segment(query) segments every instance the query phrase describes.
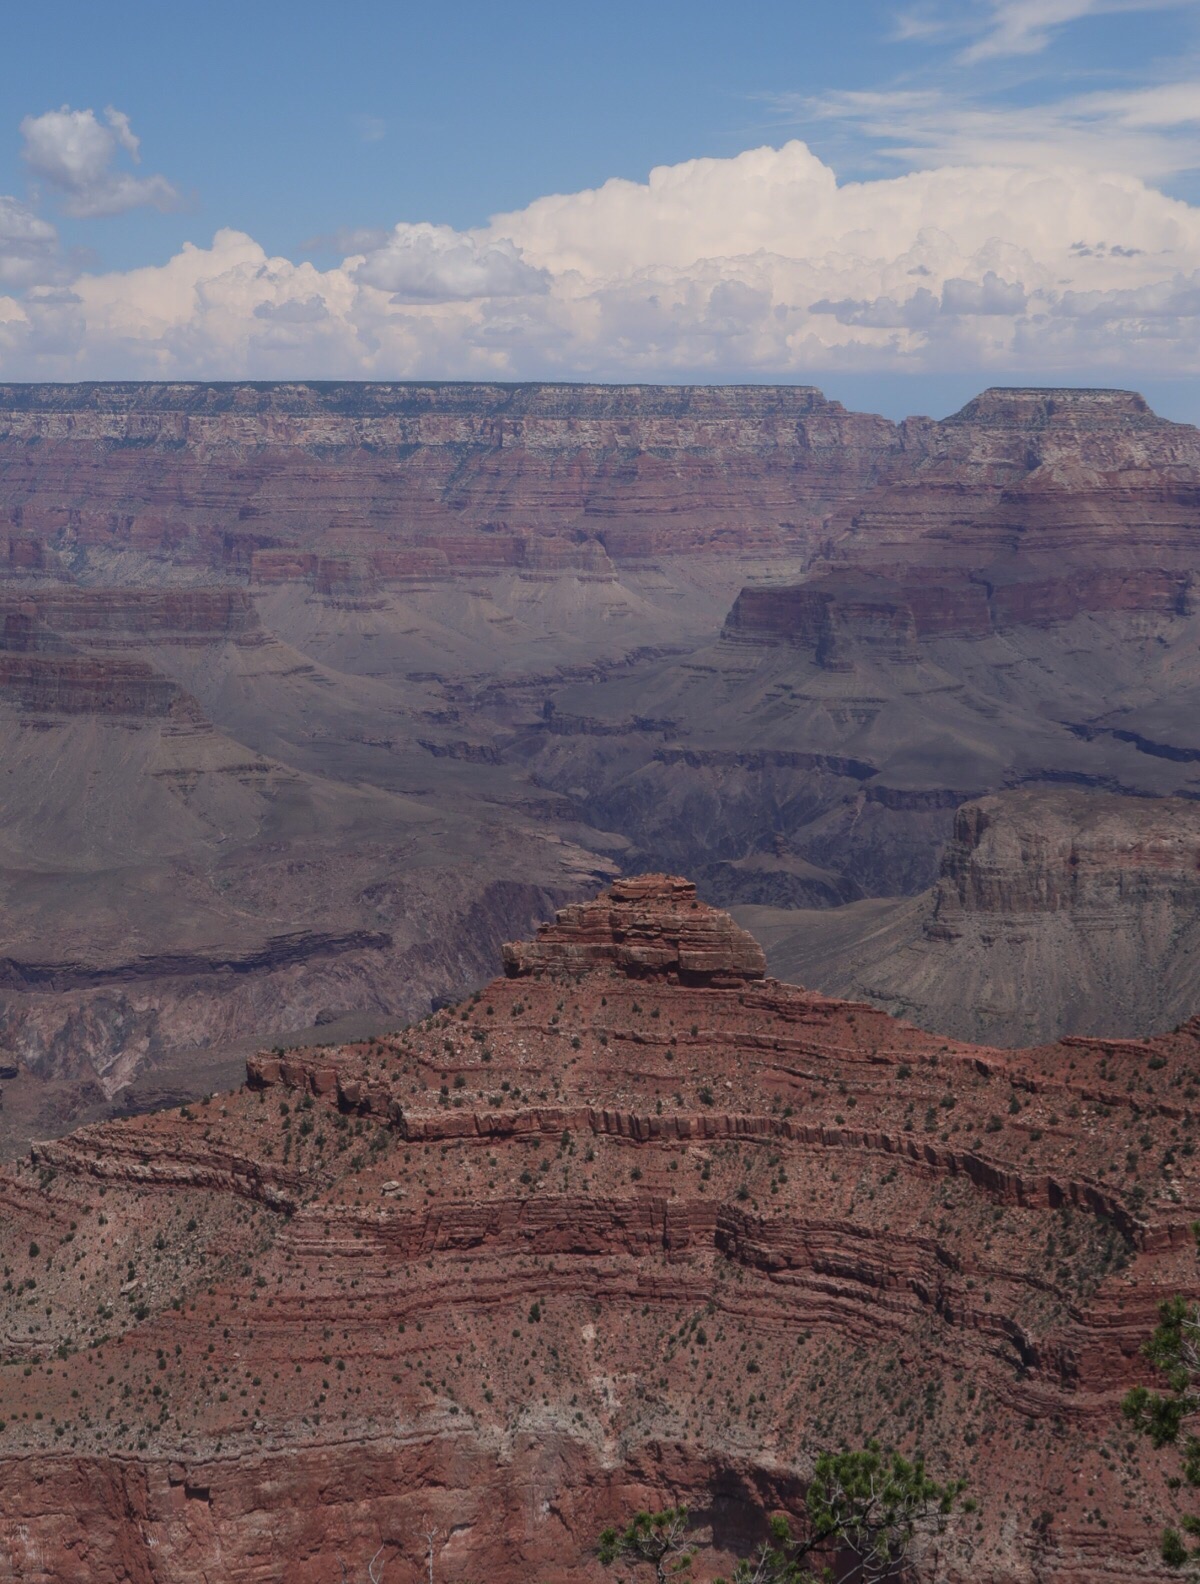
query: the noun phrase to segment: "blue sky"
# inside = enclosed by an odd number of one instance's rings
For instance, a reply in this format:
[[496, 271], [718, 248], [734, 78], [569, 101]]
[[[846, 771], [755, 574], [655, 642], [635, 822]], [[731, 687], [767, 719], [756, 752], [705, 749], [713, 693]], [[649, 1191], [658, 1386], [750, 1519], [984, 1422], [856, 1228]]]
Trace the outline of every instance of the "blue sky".
[[[0, 377], [312, 375], [811, 379], [893, 411], [914, 390], [948, 401], [993, 380], [1139, 382], [1167, 406], [1189, 403], [1196, 368], [1200, 176], [1200, 5], [1193, 0], [959, 0], [943, 3], [610, 3], [586, 8], [528, 0], [429, 6], [210, 1], [199, 8], [61, 3], [9, 15], [0, 97]], [[798, 144], [812, 160], [737, 161], [746, 151]], [[838, 206], [827, 181], [879, 197]], [[1065, 195], [1083, 233], [1053, 232]], [[666, 204], [642, 191], [655, 167], [681, 173], [660, 181]], [[1053, 170], [1059, 190], [1038, 195], [1028, 176]], [[824, 218], [808, 235], [804, 218], [814, 202]], [[873, 209], [896, 213], [876, 237]], [[573, 198], [550, 215], [546, 197]], [[216, 233], [248, 240], [214, 247]], [[978, 191], [997, 194], [981, 214]]]

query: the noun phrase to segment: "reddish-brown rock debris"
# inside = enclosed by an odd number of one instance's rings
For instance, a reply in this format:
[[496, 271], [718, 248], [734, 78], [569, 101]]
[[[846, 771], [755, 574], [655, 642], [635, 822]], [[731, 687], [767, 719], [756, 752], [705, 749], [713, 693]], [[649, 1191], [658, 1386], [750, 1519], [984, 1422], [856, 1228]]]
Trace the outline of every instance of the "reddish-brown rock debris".
[[[1200, 1106], [1200, 1022], [1149, 1043], [1076, 1039], [1036, 1050], [997, 1052], [927, 1035], [874, 1010], [761, 978], [745, 939], [678, 879], [643, 876], [588, 907], [569, 909], [480, 994], [388, 1039], [259, 1054], [243, 1091], [184, 1108], [81, 1130], [0, 1174], [5, 1305], [0, 1314], [0, 1570], [25, 1584], [321, 1584], [383, 1549], [388, 1584], [418, 1584], [431, 1526], [438, 1581], [600, 1580], [589, 1546], [603, 1523], [636, 1505], [687, 1500], [725, 1553], [753, 1541], [768, 1510], [796, 1511], [817, 1449], [871, 1437], [927, 1453], [936, 1474], [967, 1474], [975, 1502], [941, 1553], [941, 1578], [963, 1584], [1114, 1584], [1165, 1579], [1156, 1532], [1180, 1499], [1166, 1486], [1173, 1461], [1127, 1436], [1119, 1397], [1147, 1372], [1137, 1352], [1164, 1294], [1200, 1292], [1193, 1222], [1200, 1213], [1195, 1147]], [[694, 978], [672, 967], [698, 939], [721, 966]], [[640, 941], [668, 954], [650, 975]]]

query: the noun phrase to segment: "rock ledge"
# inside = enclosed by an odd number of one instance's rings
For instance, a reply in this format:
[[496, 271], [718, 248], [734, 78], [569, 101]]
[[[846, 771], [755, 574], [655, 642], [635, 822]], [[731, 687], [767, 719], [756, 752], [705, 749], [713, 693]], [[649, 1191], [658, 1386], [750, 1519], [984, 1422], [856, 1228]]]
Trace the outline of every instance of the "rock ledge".
[[608, 966], [619, 976], [724, 988], [766, 977], [765, 955], [753, 937], [735, 924], [729, 915], [698, 900], [694, 883], [680, 877], [648, 875], [618, 881], [597, 900], [559, 909], [552, 924], [542, 926], [533, 942], [509, 943], [503, 949], [505, 974], [511, 978], [537, 974], [565, 975], [588, 972]]

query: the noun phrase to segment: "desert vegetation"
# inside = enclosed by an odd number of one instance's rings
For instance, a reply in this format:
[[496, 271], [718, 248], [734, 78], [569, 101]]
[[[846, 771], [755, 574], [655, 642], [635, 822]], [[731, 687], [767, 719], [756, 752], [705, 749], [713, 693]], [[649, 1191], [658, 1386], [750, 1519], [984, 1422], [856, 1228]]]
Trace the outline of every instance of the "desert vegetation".
[[[730, 1580], [718, 1577], [713, 1584], [818, 1584], [820, 1578], [842, 1584], [853, 1578], [864, 1584], [880, 1584], [914, 1574], [932, 1541], [945, 1530], [966, 1480], [936, 1481], [927, 1472], [921, 1456], [910, 1460], [872, 1444], [862, 1449], [820, 1453], [806, 1490], [802, 1525], [797, 1533], [783, 1514], [769, 1519], [769, 1535], [750, 1556], [738, 1559]], [[599, 1537], [596, 1554], [603, 1565], [624, 1564], [632, 1573], [652, 1576], [656, 1584], [688, 1584], [711, 1535], [694, 1523], [686, 1507], [670, 1507], [654, 1512], [639, 1510], [623, 1526], [606, 1528]]]

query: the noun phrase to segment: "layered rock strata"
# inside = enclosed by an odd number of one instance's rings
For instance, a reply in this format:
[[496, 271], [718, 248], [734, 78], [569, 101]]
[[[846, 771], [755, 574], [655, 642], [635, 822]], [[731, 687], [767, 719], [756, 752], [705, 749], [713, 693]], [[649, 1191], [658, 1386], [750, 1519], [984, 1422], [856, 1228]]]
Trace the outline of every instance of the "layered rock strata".
[[[933, 884], [956, 807], [970, 798], [1019, 786], [1061, 786], [1148, 797], [1200, 796], [1196, 584], [1200, 568], [1200, 438], [1194, 428], [1159, 420], [1133, 392], [993, 390], [942, 422], [904, 424], [904, 464], [826, 516], [817, 553], [798, 580], [767, 566], [734, 599], [719, 639], [668, 663], [647, 663], [635, 675], [570, 685], [553, 696], [554, 709], [594, 721], [592, 740], [570, 744], [527, 738], [520, 746], [538, 777], [557, 790], [580, 789], [592, 819], [629, 837], [637, 864], [682, 866], [712, 882], [731, 903], [817, 902], [916, 894]], [[668, 723], [658, 743], [617, 725], [635, 713]], [[785, 866], [798, 861], [828, 878], [805, 897]]]
[[799, 976], [834, 993], [863, 996], [934, 1031], [1009, 1045], [1027, 1044], [1062, 1032], [1124, 1036], [1168, 1030], [1195, 1014], [1200, 997], [1200, 806], [1192, 799], [1125, 798], [1102, 793], [1040, 788], [1009, 792], [968, 803], [958, 810], [935, 887], [919, 897], [880, 903], [857, 902], [831, 913], [749, 908], [743, 917], [765, 933], [776, 973]]
[[[926, 1035], [877, 1011], [764, 979], [742, 934], [673, 878], [647, 878], [559, 916], [484, 992], [397, 1035], [352, 1046], [262, 1052], [241, 1092], [38, 1145], [29, 1164], [0, 1172], [5, 1267], [11, 1273], [0, 1343], [0, 1466], [6, 1498], [0, 1557], [27, 1584], [175, 1584], [203, 1577], [313, 1584], [378, 1552], [399, 1584], [424, 1579], [429, 1529], [439, 1578], [600, 1580], [591, 1545], [599, 1526], [636, 1506], [686, 1500], [725, 1556], [759, 1536], [766, 1511], [796, 1511], [817, 1449], [870, 1438], [928, 1452], [934, 1473], [969, 1475], [974, 1502], [938, 1559], [954, 1584], [1113, 1584], [1166, 1579], [1156, 1535], [1181, 1498], [1166, 1483], [1174, 1462], [1129, 1439], [1118, 1412], [1122, 1391], [1146, 1374], [1138, 1349], [1163, 1294], [1195, 1293], [1200, 1030], [1193, 1024], [1153, 1042], [1081, 1040], [1005, 1053]], [[683, 958], [695, 939], [707, 941], [705, 970], [690, 977]]]
[[[286, 384], [0, 387], [0, 956], [17, 965], [0, 995], [0, 1032], [30, 1072], [114, 1091], [162, 1062], [204, 1061], [213, 1044], [296, 1030], [286, 1014], [401, 1017], [473, 983], [495, 945], [496, 899], [526, 884], [539, 905], [589, 894], [613, 870], [683, 868], [726, 903], [821, 906], [919, 893], [931, 885], [958, 804], [1008, 786], [1067, 786], [1120, 794], [1200, 796], [1195, 537], [1200, 469], [1195, 430], [1161, 421], [1131, 392], [989, 391], [943, 423], [852, 415], [809, 388]], [[277, 942], [380, 940], [395, 944], [281, 962]]]
[[742, 641], [787, 641], [812, 652], [820, 662], [849, 668], [860, 645], [883, 644], [895, 659], [914, 659], [920, 641], [945, 637], [977, 639], [1021, 628], [1054, 626], [1089, 612], [1186, 615], [1193, 609], [1198, 547], [1195, 525], [1200, 504], [1200, 441], [1194, 428], [1160, 420], [1134, 392], [992, 389], [928, 432], [905, 477], [889, 480], [830, 516], [824, 556], [810, 582], [790, 588], [745, 589], [731, 611], [726, 632]]
[[720, 555], [804, 541], [830, 507], [872, 483], [900, 457], [897, 431], [883, 419], [849, 413], [811, 387], [641, 387], [545, 385], [268, 384], [0, 386], [0, 472], [8, 521], [21, 536], [94, 554], [127, 551], [181, 565], [215, 566], [264, 584], [299, 581], [327, 594], [388, 579], [499, 568], [595, 571], [622, 559], [700, 550]]
[[727, 916], [698, 901], [693, 882], [653, 876], [617, 881], [603, 898], [560, 910], [553, 924], [542, 927], [533, 943], [510, 944], [504, 947], [505, 972], [511, 977], [568, 971], [584, 972], [609, 967], [629, 977], [697, 985], [728, 986], [764, 978], [766, 965], [761, 946]]

